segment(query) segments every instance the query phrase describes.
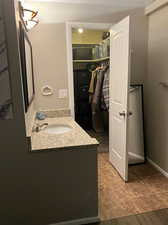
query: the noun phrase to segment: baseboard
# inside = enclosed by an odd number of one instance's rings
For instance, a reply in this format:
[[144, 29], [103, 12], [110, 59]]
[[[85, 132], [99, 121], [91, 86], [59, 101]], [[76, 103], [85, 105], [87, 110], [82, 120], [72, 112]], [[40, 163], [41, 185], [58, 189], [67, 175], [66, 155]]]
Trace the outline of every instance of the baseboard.
[[128, 152], [129, 155], [137, 158], [143, 161], [144, 161], [144, 157], [134, 153], [130, 152]]
[[152, 165], [162, 174], [166, 177], [168, 178], [168, 172], [167, 172], [157, 165], [156, 163], [151, 160], [152, 159], [147, 158], [147, 161]]
[[95, 223], [100, 222], [100, 221], [99, 217], [91, 217], [89, 218], [85, 218], [74, 220], [62, 222], [55, 223], [53, 224], [49, 224], [52, 225], [81, 225]]

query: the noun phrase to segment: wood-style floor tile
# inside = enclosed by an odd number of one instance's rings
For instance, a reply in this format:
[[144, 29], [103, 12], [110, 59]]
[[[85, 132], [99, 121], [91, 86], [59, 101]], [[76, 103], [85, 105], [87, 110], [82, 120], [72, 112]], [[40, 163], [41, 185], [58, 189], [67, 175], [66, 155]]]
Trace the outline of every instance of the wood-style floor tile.
[[141, 214], [140, 214], [129, 216], [124, 217], [110, 220], [108, 221], [104, 221], [99, 223], [93, 224], [96, 225], [167, 225], [168, 223], [168, 209], [162, 209], [160, 210], [154, 211]]
[[149, 164], [134, 166], [129, 167], [129, 182], [127, 183], [124, 182], [116, 171], [109, 162], [108, 157], [108, 153], [99, 153], [98, 158], [99, 185], [99, 196], [100, 214], [101, 220], [109, 220], [115, 218], [136, 214], [147, 212], [164, 208], [168, 208], [168, 179], [162, 175], [154, 168]]

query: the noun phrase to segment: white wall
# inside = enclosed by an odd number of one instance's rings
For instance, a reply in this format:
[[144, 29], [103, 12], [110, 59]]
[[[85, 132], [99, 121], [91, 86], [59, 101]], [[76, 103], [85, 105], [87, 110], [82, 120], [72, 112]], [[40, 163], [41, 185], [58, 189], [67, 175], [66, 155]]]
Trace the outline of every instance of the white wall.
[[[59, 88], [68, 89], [68, 84], [66, 50], [66, 44], [65, 21], [71, 21], [111, 23], [116, 23], [126, 16], [131, 15], [133, 23], [131, 27], [132, 29], [132, 47], [133, 51], [132, 58], [132, 83], [143, 83], [146, 71], [146, 61], [147, 39], [147, 20], [144, 14], [144, 9], [141, 8], [130, 11], [126, 11], [114, 14], [109, 7], [91, 6], [86, 6], [78, 4], [68, 4], [46, 3], [32, 3], [27, 5], [27, 8], [31, 8], [39, 11], [40, 24], [35, 28], [33, 30], [31, 36], [31, 40], [33, 44], [34, 60], [36, 83], [36, 105], [38, 109], [69, 108], [69, 103], [68, 98], [64, 99], [58, 99], [58, 92]], [[50, 84], [54, 87], [55, 91], [54, 95], [50, 97], [45, 97], [41, 95], [41, 87], [46, 84]]]

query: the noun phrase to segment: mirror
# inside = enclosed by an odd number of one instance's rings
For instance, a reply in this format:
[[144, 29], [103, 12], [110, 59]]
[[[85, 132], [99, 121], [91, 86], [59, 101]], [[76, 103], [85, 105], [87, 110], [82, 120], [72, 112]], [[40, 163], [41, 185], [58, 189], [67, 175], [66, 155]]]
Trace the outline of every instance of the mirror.
[[11, 93], [10, 80], [10, 74], [9, 76], [10, 71], [9, 70], [8, 59], [7, 44], [5, 34], [4, 25], [4, 21], [3, 16], [1, 10], [2, 7], [0, 7], [0, 118], [1, 120], [12, 119], [13, 117], [13, 109]]
[[29, 106], [33, 100], [35, 92], [34, 85], [34, 80], [33, 65], [33, 61], [32, 46], [25, 29], [21, 23], [20, 24], [20, 51], [21, 57], [22, 73], [23, 87], [24, 93], [25, 111], [27, 112]]

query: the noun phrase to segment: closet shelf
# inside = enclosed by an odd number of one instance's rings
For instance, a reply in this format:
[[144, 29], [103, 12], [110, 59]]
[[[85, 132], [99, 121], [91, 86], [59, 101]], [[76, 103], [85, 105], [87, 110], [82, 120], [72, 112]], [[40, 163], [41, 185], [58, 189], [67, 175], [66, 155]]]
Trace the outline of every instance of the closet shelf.
[[95, 62], [99, 62], [107, 60], [111, 59], [109, 58], [111, 57], [107, 57], [98, 59], [88, 60], [73, 60], [74, 63], [88, 63], [91, 62], [89, 63]]

